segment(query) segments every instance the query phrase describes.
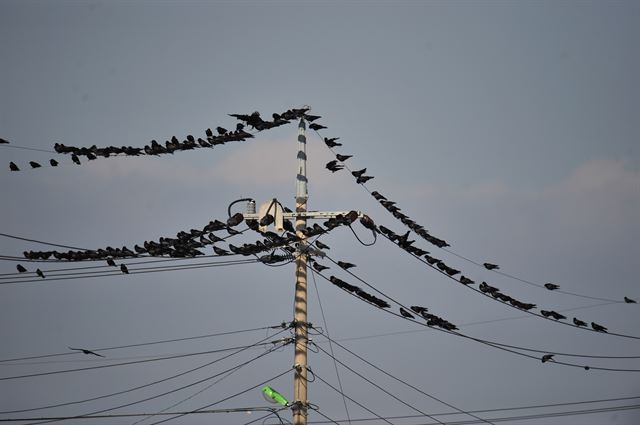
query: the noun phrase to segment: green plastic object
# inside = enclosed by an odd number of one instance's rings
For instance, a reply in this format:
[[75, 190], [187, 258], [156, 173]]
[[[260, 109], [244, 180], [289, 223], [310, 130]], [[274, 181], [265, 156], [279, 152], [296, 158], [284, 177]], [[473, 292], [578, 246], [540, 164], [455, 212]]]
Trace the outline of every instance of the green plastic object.
[[283, 406], [288, 406], [288, 400], [278, 392], [269, 386], [265, 386], [262, 388], [262, 392], [265, 399], [270, 402], [279, 404]]

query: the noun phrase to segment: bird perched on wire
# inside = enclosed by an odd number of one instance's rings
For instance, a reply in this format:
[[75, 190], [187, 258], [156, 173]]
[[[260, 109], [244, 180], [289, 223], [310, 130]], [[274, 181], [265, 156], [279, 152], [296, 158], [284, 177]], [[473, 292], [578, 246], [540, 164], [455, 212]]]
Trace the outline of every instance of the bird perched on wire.
[[75, 164], [80, 165], [81, 163], [77, 155], [76, 154], [72, 154], [71, 157], [72, 160]]
[[58, 166], [58, 161], [57, 161], [54, 159], [50, 159], [49, 162], [52, 167], [54, 167]]
[[9, 144], [9, 140], [8, 142], [6, 139], [0, 138], [0, 144]]
[[416, 313], [421, 315], [424, 313], [428, 312], [428, 308], [420, 306], [414, 305], [415, 306], [410, 306], [410, 309]]
[[401, 306], [399, 310], [401, 315], [406, 318], [414, 319], [415, 317], [410, 313], [406, 310], [403, 308]]
[[345, 270], [347, 270], [351, 268], [356, 267], [356, 265], [351, 263], [339, 261], [336, 263], [342, 268]]
[[105, 357], [105, 356], [88, 349], [77, 348], [67, 347], [71, 350], [77, 351], [81, 351], [83, 353], [88, 355], [92, 355], [101, 357]]
[[329, 250], [330, 248], [330, 247], [320, 241], [316, 241], [315, 243], [318, 248], [321, 249]]
[[16, 265], [16, 269], [17, 269], [19, 273], [23, 273], [27, 272], [27, 269], [20, 264], [18, 264]]
[[352, 155], [346, 155], [336, 154], [336, 156], [337, 160], [343, 162], [352, 157]]
[[10, 162], [9, 167], [11, 171], [20, 171], [19, 167], [13, 162]]
[[549, 318], [550, 317], [556, 320], [565, 319], [566, 319], [566, 316], [563, 315], [554, 311], [541, 310], [541, 314], [545, 317]]
[[43, 272], [38, 268], [36, 271], [36, 273], [39, 277], [44, 278], [45, 278], [45, 276]]
[[625, 296], [624, 299], [625, 303], [638, 303], [633, 299], [629, 298]]
[[365, 176], [363, 175], [356, 178], [356, 183], [359, 184], [363, 184], [370, 180], [374, 178], [373, 176]]
[[215, 253], [216, 254], [220, 256], [229, 255], [231, 254], [227, 251], [221, 248], [214, 246], [213, 245], [213, 250]]
[[121, 264], [120, 267], [121, 272], [124, 274], [129, 274], [128, 268], [127, 268], [125, 264]]
[[594, 322], [591, 322], [591, 325], [592, 329], [598, 332], [608, 333], [607, 332], [607, 328]]
[[309, 128], [315, 131], [318, 131], [322, 129], [326, 129], [327, 127], [320, 124], [315, 123], [311, 123], [309, 126]]
[[367, 170], [366, 168], [362, 168], [364, 169], [353, 171], [352, 170], [352, 175], [357, 178], [361, 177], [361, 176], [365, 174]]
[[337, 160], [333, 160], [329, 162], [324, 167], [334, 173], [343, 169], [345, 167], [342, 165], [338, 164]]
[[546, 362], [554, 360], [553, 359], [554, 354], [544, 354], [541, 359], [542, 363], [546, 363]]
[[495, 264], [487, 263], [483, 263], [484, 267], [489, 270], [495, 270], [499, 269], [499, 266]]
[[321, 116], [311, 115], [306, 115], [305, 113], [304, 118], [304, 119], [308, 121], [308, 122], [312, 122], [320, 118], [321, 118]]
[[109, 266], [111, 266], [115, 267], [116, 265], [115, 260], [114, 262], [113, 258], [107, 258], [106, 261]]
[[313, 262], [312, 266], [316, 271], [321, 272], [324, 270], [329, 269], [329, 267], [325, 266], [322, 265], [316, 262]]
[[586, 327], [587, 325], [587, 323], [574, 317], [573, 320], [574, 325], [578, 326], [579, 327]]
[[30, 165], [33, 169], [38, 168], [42, 167], [41, 166], [40, 164], [34, 161], [30, 161], [29, 163]]
[[475, 283], [474, 281], [468, 278], [463, 275], [460, 278], [460, 283], [467, 285]]
[[325, 136], [324, 141], [327, 146], [327, 147], [332, 148], [340, 146], [342, 146], [342, 144], [335, 141], [340, 139], [339, 137], [337, 138], [326, 138]]
[[551, 283], [547, 283], [543, 285], [545, 286], [544, 287], [549, 290], [555, 290], [560, 288], [560, 286], [556, 284]]

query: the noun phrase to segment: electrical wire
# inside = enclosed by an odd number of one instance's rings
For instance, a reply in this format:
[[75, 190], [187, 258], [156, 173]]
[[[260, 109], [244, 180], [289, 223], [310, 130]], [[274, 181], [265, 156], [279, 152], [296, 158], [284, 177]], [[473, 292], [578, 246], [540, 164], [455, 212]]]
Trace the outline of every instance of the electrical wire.
[[32, 242], [45, 245], [58, 247], [67, 248], [75, 250], [80, 250], [84, 251], [87, 249], [78, 247], [47, 242], [39, 240], [22, 237], [8, 234], [4, 233], [0, 233], [0, 237], [1, 236], [18, 240]]
[[25, 150], [43, 152], [57, 154], [57, 152], [50, 150], [43, 149], [30, 147], [16, 145], [12, 143], [13, 144], [8, 144], [2, 143], [4, 144], [0, 144], [1, 147]]
[[[329, 332], [328, 326], [324, 312], [318, 287], [315, 276], [315, 274], [311, 274], [319, 306], [324, 327], [328, 336]], [[339, 388], [342, 393], [343, 391], [343, 387], [336, 361], [334, 358], [333, 362]], [[342, 397], [348, 423], [350, 424], [350, 416], [345, 396]], [[332, 341], [329, 339], [326, 340], [329, 342], [329, 347], [332, 355], [334, 354]], [[320, 349], [319, 345], [317, 349]]]

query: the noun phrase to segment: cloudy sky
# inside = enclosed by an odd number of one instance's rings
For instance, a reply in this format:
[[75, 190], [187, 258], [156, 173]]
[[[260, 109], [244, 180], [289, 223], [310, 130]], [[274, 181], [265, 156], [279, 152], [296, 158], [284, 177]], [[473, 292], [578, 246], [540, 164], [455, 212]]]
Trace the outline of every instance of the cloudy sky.
[[[297, 130], [295, 124], [262, 133], [248, 142], [157, 157], [99, 159], [77, 167], [68, 157], [24, 148], [51, 150], [55, 141], [76, 146], [143, 145], [189, 134], [202, 138], [206, 128], [235, 126], [231, 113], [273, 113], [308, 104], [326, 127], [323, 136], [339, 137], [352, 169], [366, 168], [376, 178], [367, 184], [398, 203], [406, 214], [451, 244], [452, 255], [418, 239], [417, 245], [478, 281], [485, 280], [515, 298], [606, 325], [611, 332], [640, 336], [638, 307], [547, 291], [478, 267], [456, 256], [499, 264], [503, 272], [536, 283], [556, 282], [566, 291], [595, 298], [640, 298], [637, 272], [640, 231], [640, 80], [640, 5], [632, 1], [502, 2], [328, 2], [0, 1], [0, 136], [12, 143], [0, 146], [2, 200], [0, 233], [59, 244], [91, 248], [138, 244], [226, 218], [229, 202], [249, 196], [261, 203], [274, 197], [290, 207], [294, 202]], [[102, 348], [271, 326], [292, 319], [294, 266], [249, 265], [0, 285], [0, 360], [69, 352], [68, 347]], [[518, 356], [393, 317], [349, 295], [320, 278], [310, 281], [310, 319], [343, 345], [393, 375], [464, 411], [640, 396], [640, 375], [634, 372], [590, 371]], [[323, 237], [332, 259], [356, 263], [355, 275], [406, 305], [421, 304], [459, 326], [464, 335], [542, 351], [601, 356], [640, 356], [639, 340], [578, 330], [526, 315], [464, 288], [421, 264], [381, 237], [372, 247], [363, 247], [346, 228]], [[145, 385], [218, 359], [219, 354], [20, 379], [0, 380], [0, 412], [85, 400]], [[107, 357], [72, 355], [0, 363], [0, 378], [249, 345], [278, 331], [262, 331], [103, 352]], [[290, 346], [256, 360], [209, 388], [216, 377], [161, 397], [106, 413], [158, 412], [188, 398], [170, 410], [195, 410], [240, 392], [291, 368], [293, 353]], [[405, 229], [344, 171], [332, 175], [323, 166], [334, 157], [314, 132], [308, 134], [310, 209], [364, 211], [378, 223], [400, 232]], [[0, 419], [81, 415], [145, 399], [219, 374], [264, 352], [254, 348], [179, 378], [117, 396], [50, 409], [0, 414]], [[333, 361], [321, 351], [310, 355], [310, 366], [319, 379], [309, 385], [309, 400], [333, 420], [371, 418], [375, 415], [343, 398], [326, 383], [338, 387]], [[420, 414], [339, 366], [343, 393], [382, 417]], [[413, 407], [430, 414], [452, 410], [393, 380], [334, 345], [335, 357]], [[637, 409], [506, 423], [573, 424], [634, 424], [640, 420]], [[488, 418], [634, 405], [637, 400], [476, 414]], [[255, 413], [183, 416], [172, 423], [243, 424], [261, 416]], [[608, 368], [640, 370], [639, 360], [555, 356], [560, 361]], [[48, 247], [0, 236], [2, 258]], [[215, 408], [265, 406], [258, 388], [219, 404]], [[16, 261], [1, 260], [0, 282], [16, 282]], [[292, 399], [291, 372], [270, 384]], [[86, 266], [21, 262], [31, 271]], [[388, 419], [396, 425], [432, 423], [428, 417]], [[45, 163], [55, 156], [61, 166], [29, 170], [29, 160]], [[330, 272], [352, 284], [363, 285], [334, 265]], [[132, 424], [137, 418], [117, 418], [99, 423]], [[358, 224], [354, 228], [366, 243], [372, 237]], [[19, 164], [21, 172], [9, 172], [9, 161]], [[318, 335], [316, 343], [327, 351], [330, 346]], [[313, 411], [309, 421], [327, 420]], [[474, 419], [460, 414], [446, 420]], [[237, 243], [256, 240], [242, 235]]]

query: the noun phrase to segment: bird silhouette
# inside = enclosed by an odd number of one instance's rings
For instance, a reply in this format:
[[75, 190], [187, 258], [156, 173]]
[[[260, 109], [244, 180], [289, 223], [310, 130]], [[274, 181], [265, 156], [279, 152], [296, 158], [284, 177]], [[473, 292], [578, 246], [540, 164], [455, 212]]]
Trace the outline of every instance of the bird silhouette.
[[230, 255], [231, 254], [227, 251], [221, 248], [214, 246], [213, 247], [213, 251], [218, 255], [222, 256], [226, 255]]
[[336, 154], [336, 156], [337, 160], [343, 162], [352, 157], [352, 155], [346, 155]]
[[343, 165], [339, 164], [338, 164], [337, 160], [332, 160], [325, 165], [325, 168], [329, 170], [334, 173], [343, 169], [344, 167]]
[[309, 126], [309, 128], [315, 131], [317, 131], [322, 129], [326, 129], [327, 127], [320, 124], [315, 123], [311, 123]]
[[593, 330], [600, 332], [608, 333], [607, 332], [607, 328], [594, 322], [591, 322], [591, 326]]
[[125, 274], [129, 274], [128, 268], [127, 268], [125, 264], [121, 264], [120, 267], [121, 272]]
[[40, 164], [34, 161], [30, 161], [29, 163], [30, 165], [33, 169], [38, 168], [42, 167], [41, 166]]
[[366, 168], [362, 168], [364, 169], [353, 171], [352, 170], [352, 175], [357, 178], [362, 176], [367, 170]]
[[542, 363], [546, 363], [546, 362], [554, 360], [553, 359], [554, 354], [544, 354], [541, 359]]
[[414, 305], [415, 306], [410, 306], [410, 309], [416, 313], [419, 314], [423, 315], [424, 313], [428, 312], [428, 308], [420, 306]]
[[9, 140], [8, 142], [6, 139], [0, 138], [0, 144], [9, 144]]
[[116, 265], [115, 260], [114, 262], [113, 258], [107, 258], [107, 260], [106, 261], [109, 266], [111, 266], [115, 267]]
[[625, 303], [636, 303], [638, 302], [633, 299], [629, 298], [625, 296], [624, 299]]
[[36, 274], [42, 278], [45, 278], [45, 276], [43, 272], [38, 268], [36, 271]]
[[54, 167], [58, 166], [58, 161], [57, 161], [54, 159], [50, 159], [49, 162], [52, 167]]
[[336, 263], [342, 268], [345, 270], [347, 270], [351, 268], [356, 267], [356, 265], [351, 263], [339, 261]]
[[330, 247], [320, 241], [316, 241], [315, 243], [318, 248], [321, 249], [329, 250], [330, 248]]
[[410, 313], [406, 310], [403, 308], [401, 306], [399, 310], [401, 315], [406, 318], [414, 319], [415, 317]]
[[219, 135], [223, 135], [229, 132], [228, 131], [228, 130], [222, 127], [218, 126], [216, 129]]
[[78, 165], [82, 164], [81, 163], [77, 155], [76, 154], [72, 154], [71, 158], [74, 163]]
[[236, 226], [241, 223], [244, 219], [242, 213], [236, 213], [227, 220], [227, 226], [232, 227]]
[[495, 270], [499, 269], [499, 266], [495, 264], [487, 263], [483, 263], [484, 267], [489, 270]]
[[544, 287], [549, 290], [555, 290], [560, 288], [560, 286], [556, 284], [551, 283], [547, 283], [543, 285], [545, 286]]
[[16, 267], [19, 273], [22, 273], [27, 272], [27, 269], [20, 264], [17, 264]]
[[88, 355], [92, 355], [101, 357], [105, 357], [105, 356], [95, 352], [91, 350], [81, 348], [77, 348], [67, 347], [71, 350], [77, 351], [81, 351], [83, 353]]
[[316, 271], [321, 272], [324, 270], [329, 269], [329, 267], [325, 266], [322, 265], [316, 262], [314, 262], [312, 266]]
[[460, 277], [460, 282], [465, 285], [467, 285], [475, 283], [474, 281], [468, 278], [463, 275], [463, 276]]
[[576, 326], [581, 327], [586, 327], [587, 325], [587, 323], [574, 317], [573, 320], [573, 322]]
[[304, 115], [304, 120], [305, 118], [308, 122], [312, 122], [320, 118], [321, 118], [321, 116], [311, 115]]
[[10, 162], [9, 167], [11, 171], [20, 171], [19, 167], [13, 162]]
[[359, 176], [358, 178], [357, 176], [356, 183], [359, 184], [363, 184], [370, 180], [374, 178], [373, 176]]
[[340, 139], [338, 138], [326, 138], [325, 136], [324, 140], [325, 144], [330, 148], [339, 147], [337, 146], [342, 146], [342, 144], [335, 141]]
[[275, 220], [274, 216], [270, 214], [266, 214], [265, 216], [261, 218], [259, 222], [260, 226], [268, 226], [274, 222]]

